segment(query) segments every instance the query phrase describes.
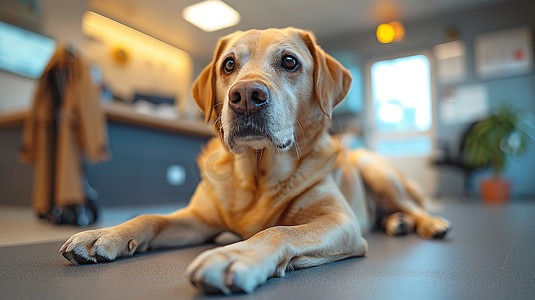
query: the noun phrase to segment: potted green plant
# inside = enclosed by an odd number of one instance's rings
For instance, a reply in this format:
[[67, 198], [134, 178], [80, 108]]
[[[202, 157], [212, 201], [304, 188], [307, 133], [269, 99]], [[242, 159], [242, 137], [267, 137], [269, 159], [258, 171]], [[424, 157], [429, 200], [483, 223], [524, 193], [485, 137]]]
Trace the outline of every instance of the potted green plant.
[[519, 156], [526, 151], [529, 135], [525, 132], [525, 127], [527, 115], [510, 103], [504, 101], [496, 111], [488, 117], [477, 122], [468, 133], [464, 148], [466, 162], [469, 166], [476, 167], [484, 167], [490, 165], [493, 172], [494, 177], [485, 179], [480, 182], [480, 192], [482, 199], [486, 202], [506, 202], [509, 198], [510, 182], [500, 176], [505, 166], [507, 156]]

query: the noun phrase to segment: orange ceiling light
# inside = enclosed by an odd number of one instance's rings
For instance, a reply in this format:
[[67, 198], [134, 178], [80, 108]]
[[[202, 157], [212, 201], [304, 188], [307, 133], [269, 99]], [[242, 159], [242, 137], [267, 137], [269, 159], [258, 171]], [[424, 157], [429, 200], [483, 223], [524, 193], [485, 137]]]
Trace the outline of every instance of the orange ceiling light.
[[385, 44], [394, 42], [398, 42], [403, 40], [405, 35], [405, 30], [403, 24], [400, 22], [397, 21], [393, 22], [381, 24], [377, 27], [376, 34], [377, 40], [381, 43]]

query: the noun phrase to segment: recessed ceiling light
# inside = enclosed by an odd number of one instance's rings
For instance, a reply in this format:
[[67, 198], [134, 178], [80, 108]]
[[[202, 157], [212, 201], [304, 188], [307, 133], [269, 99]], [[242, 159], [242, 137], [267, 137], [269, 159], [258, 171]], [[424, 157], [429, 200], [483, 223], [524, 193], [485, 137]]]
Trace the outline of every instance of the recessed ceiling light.
[[186, 7], [183, 11], [182, 15], [184, 19], [196, 26], [205, 31], [210, 32], [233, 26], [239, 23], [240, 19], [240, 14], [235, 10], [220, 0], [208, 0]]

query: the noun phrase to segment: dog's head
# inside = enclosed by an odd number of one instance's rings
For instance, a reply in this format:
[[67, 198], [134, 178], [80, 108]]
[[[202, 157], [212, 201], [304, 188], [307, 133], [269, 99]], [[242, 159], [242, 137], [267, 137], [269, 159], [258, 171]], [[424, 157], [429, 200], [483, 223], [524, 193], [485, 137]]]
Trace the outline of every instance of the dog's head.
[[222, 140], [229, 150], [235, 153], [241, 153], [249, 147], [256, 149], [270, 148], [278, 152], [285, 152], [292, 148], [300, 135], [314, 135], [316, 130], [324, 130], [324, 119], [330, 117], [333, 109], [347, 95], [351, 82], [351, 77], [348, 71], [318, 46], [313, 35], [309, 32], [292, 28], [281, 29], [255, 30], [234, 33], [221, 39], [215, 52], [213, 60], [202, 72], [194, 83], [192, 93], [195, 100], [205, 115], [207, 121], [217, 122]]

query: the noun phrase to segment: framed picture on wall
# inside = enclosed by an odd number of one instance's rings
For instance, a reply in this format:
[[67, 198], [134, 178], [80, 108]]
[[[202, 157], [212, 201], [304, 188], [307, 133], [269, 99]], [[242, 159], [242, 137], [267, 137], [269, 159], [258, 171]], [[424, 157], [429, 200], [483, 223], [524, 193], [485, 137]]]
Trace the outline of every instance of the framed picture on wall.
[[482, 79], [490, 79], [527, 74], [533, 71], [533, 47], [532, 32], [529, 27], [525, 26], [516, 28], [491, 32], [478, 35], [475, 39], [474, 51], [475, 59], [475, 70], [477, 75]]

